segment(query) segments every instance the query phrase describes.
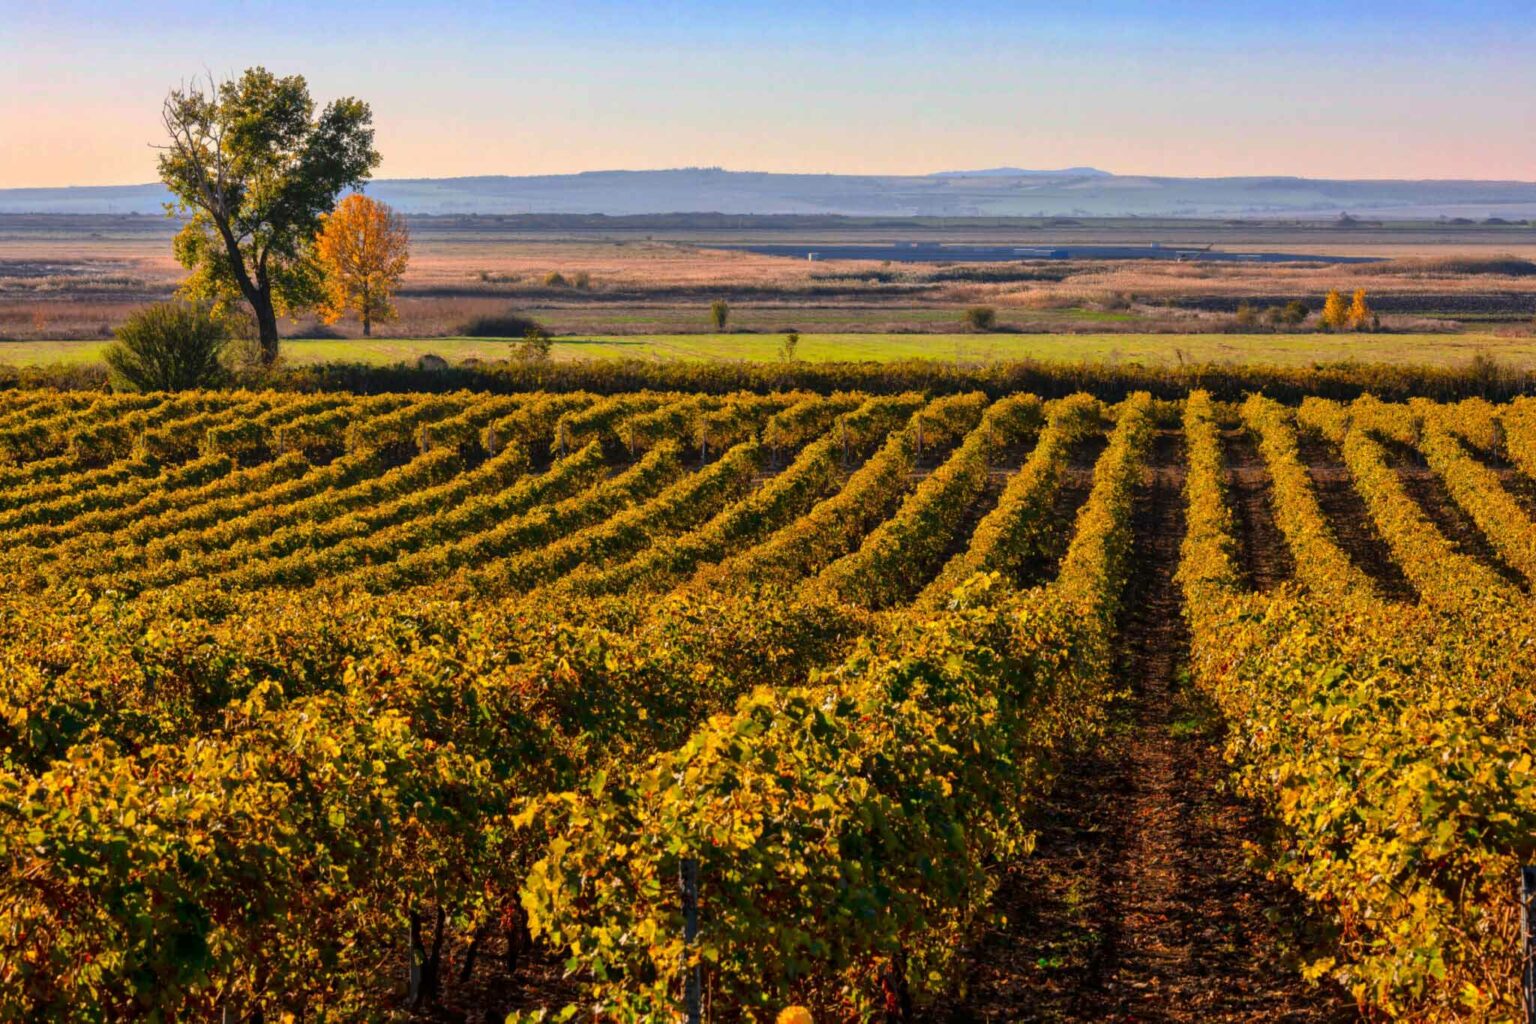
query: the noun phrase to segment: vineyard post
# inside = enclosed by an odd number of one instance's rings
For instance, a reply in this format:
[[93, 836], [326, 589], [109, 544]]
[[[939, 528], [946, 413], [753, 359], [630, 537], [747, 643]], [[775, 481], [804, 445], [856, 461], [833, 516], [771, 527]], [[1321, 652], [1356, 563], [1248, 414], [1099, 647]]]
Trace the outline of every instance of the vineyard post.
[[1533, 955], [1532, 944], [1536, 936], [1536, 920], [1532, 919], [1536, 911], [1536, 866], [1522, 866], [1520, 879], [1521, 923], [1522, 1002], [1528, 1024], [1536, 1024], [1536, 959]]
[[697, 858], [685, 857], [679, 863], [679, 879], [682, 896], [684, 922], [685, 962], [688, 966], [685, 978], [685, 1011], [688, 1024], [701, 1024], [701, 967], [692, 962], [696, 951], [698, 931], [698, 886], [699, 864]]

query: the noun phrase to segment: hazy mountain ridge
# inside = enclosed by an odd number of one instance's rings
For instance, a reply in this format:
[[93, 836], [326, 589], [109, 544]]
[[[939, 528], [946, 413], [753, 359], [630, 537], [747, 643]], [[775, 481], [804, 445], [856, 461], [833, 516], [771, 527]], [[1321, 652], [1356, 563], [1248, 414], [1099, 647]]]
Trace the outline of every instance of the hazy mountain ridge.
[[[368, 193], [410, 214], [598, 214], [621, 215], [702, 212], [729, 214], [837, 214], [853, 216], [1141, 216], [1332, 218], [1345, 211], [1357, 216], [1400, 219], [1450, 217], [1526, 219], [1536, 216], [1536, 183], [1505, 181], [1330, 180], [1282, 176], [1195, 178], [1118, 175], [1088, 167], [1049, 171], [1004, 168], [910, 176], [769, 173], [702, 168], [650, 171], [601, 171], [539, 176], [478, 176], [436, 179], [381, 179], [368, 184]], [[0, 190], [0, 213], [161, 213], [168, 196], [159, 184]]]

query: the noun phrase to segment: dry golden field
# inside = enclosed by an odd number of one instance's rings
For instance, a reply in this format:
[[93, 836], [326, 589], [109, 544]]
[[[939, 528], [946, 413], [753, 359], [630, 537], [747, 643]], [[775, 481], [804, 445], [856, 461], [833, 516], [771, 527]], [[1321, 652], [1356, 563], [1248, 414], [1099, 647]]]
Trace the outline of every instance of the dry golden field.
[[[1536, 232], [1525, 226], [1412, 226], [1353, 229], [1323, 227], [1108, 223], [1023, 230], [981, 226], [928, 229], [925, 240], [968, 242], [1216, 244], [1220, 248], [1384, 257], [1391, 262], [1375, 265], [1199, 263], [1088, 260], [960, 265], [834, 260], [814, 262], [711, 248], [746, 241], [888, 241], [913, 237], [911, 230], [862, 227], [792, 232], [780, 230], [523, 230], [490, 219], [427, 219], [413, 220], [414, 254], [399, 304], [400, 318], [382, 329], [387, 337], [418, 338], [457, 336], [472, 318], [515, 311], [535, 318], [557, 335], [652, 335], [711, 332], [707, 306], [716, 297], [731, 302], [730, 330], [758, 333], [954, 333], [969, 305], [994, 306], [1001, 331], [1030, 333], [1222, 333], [1242, 329], [1233, 314], [1241, 301], [1260, 309], [1299, 298], [1316, 312], [1327, 289], [1366, 288], [1387, 330], [1420, 333], [1472, 331], [1526, 337], [1536, 302]], [[131, 308], [172, 294], [181, 272], [169, 252], [173, 222], [151, 217], [8, 217], [0, 217], [0, 341], [103, 339]], [[348, 337], [356, 327], [299, 320], [285, 325], [293, 336]]]

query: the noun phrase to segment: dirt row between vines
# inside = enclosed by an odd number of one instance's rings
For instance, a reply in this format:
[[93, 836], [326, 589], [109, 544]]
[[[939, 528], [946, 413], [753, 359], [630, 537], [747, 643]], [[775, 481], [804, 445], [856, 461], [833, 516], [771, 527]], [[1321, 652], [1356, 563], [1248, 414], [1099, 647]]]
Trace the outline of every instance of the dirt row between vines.
[[[1263, 836], [1264, 819], [1230, 792], [1217, 718], [1190, 685], [1185, 668], [1189, 642], [1175, 576], [1184, 529], [1182, 438], [1174, 431], [1159, 434], [1134, 518], [1133, 573], [1122, 609], [1120, 681], [1125, 690], [1102, 743], [1071, 758], [1038, 820], [1037, 851], [1005, 868], [993, 910], [1001, 916], [965, 951], [956, 993], [919, 1017], [934, 1022], [1276, 1021], [1325, 1022], [1354, 1020], [1352, 1005], [1335, 989], [1309, 987], [1297, 974], [1299, 958], [1309, 954], [1305, 911], [1294, 894], [1255, 865], [1252, 841]], [[1267, 476], [1242, 441], [1229, 435], [1229, 460], [1248, 569], [1257, 586], [1273, 585], [1288, 573], [1287, 555], [1267, 508]]]
[[1298, 430], [1298, 453], [1308, 469], [1319, 506], [1337, 542], [1354, 564], [1373, 580], [1383, 597], [1389, 600], [1412, 603], [1417, 601], [1417, 593], [1395, 560], [1375, 524], [1337, 447], [1310, 430]]

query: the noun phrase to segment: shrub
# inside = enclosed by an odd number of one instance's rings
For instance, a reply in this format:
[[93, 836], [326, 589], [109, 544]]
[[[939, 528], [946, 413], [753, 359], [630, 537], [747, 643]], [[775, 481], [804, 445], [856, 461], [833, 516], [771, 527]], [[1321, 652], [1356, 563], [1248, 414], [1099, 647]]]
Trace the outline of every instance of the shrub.
[[1235, 319], [1238, 326], [1248, 328], [1255, 326], [1259, 320], [1258, 312], [1249, 302], [1243, 301], [1236, 308]]
[[780, 347], [780, 360], [787, 362], [795, 361], [800, 338], [799, 332], [790, 332], [785, 335]]
[[963, 318], [964, 322], [970, 329], [980, 331], [989, 331], [995, 328], [996, 322], [996, 311], [993, 307], [981, 306], [968, 308], [964, 313]]
[[466, 337], [489, 338], [523, 338], [530, 329], [543, 329], [541, 325], [532, 317], [513, 311], [504, 313], [480, 315], [460, 325], [457, 333]]
[[525, 333], [523, 340], [514, 353], [518, 359], [530, 362], [541, 362], [549, 360], [552, 347], [552, 339], [550, 334], [541, 327], [536, 325], [529, 328]]
[[710, 306], [711, 322], [716, 330], [724, 330], [728, 322], [730, 310], [729, 303], [722, 299], [715, 299]]
[[289, 336], [293, 338], [305, 340], [342, 340], [347, 336], [339, 330], [327, 324], [316, 322], [309, 322], [301, 325]]
[[1290, 325], [1299, 325], [1303, 323], [1310, 312], [1306, 304], [1300, 300], [1292, 300], [1283, 307], [1282, 314], [1283, 322]]
[[571, 284], [575, 289], [588, 290], [591, 286], [591, 277], [589, 272], [585, 271], [578, 271], [571, 277]]
[[176, 391], [215, 385], [226, 375], [219, 357], [230, 339], [225, 325], [211, 315], [206, 307], [180, 302], [167, 302], [149, 306], [134, 312], [116, 332], [117, 341], [103, 354], [116, 384], [140, 391]]
[[553, 271], [545, 276], [543, 283], [547, 287], [556, 287], [563, 288], [569, 285], [568, 280], [559, 271]]

